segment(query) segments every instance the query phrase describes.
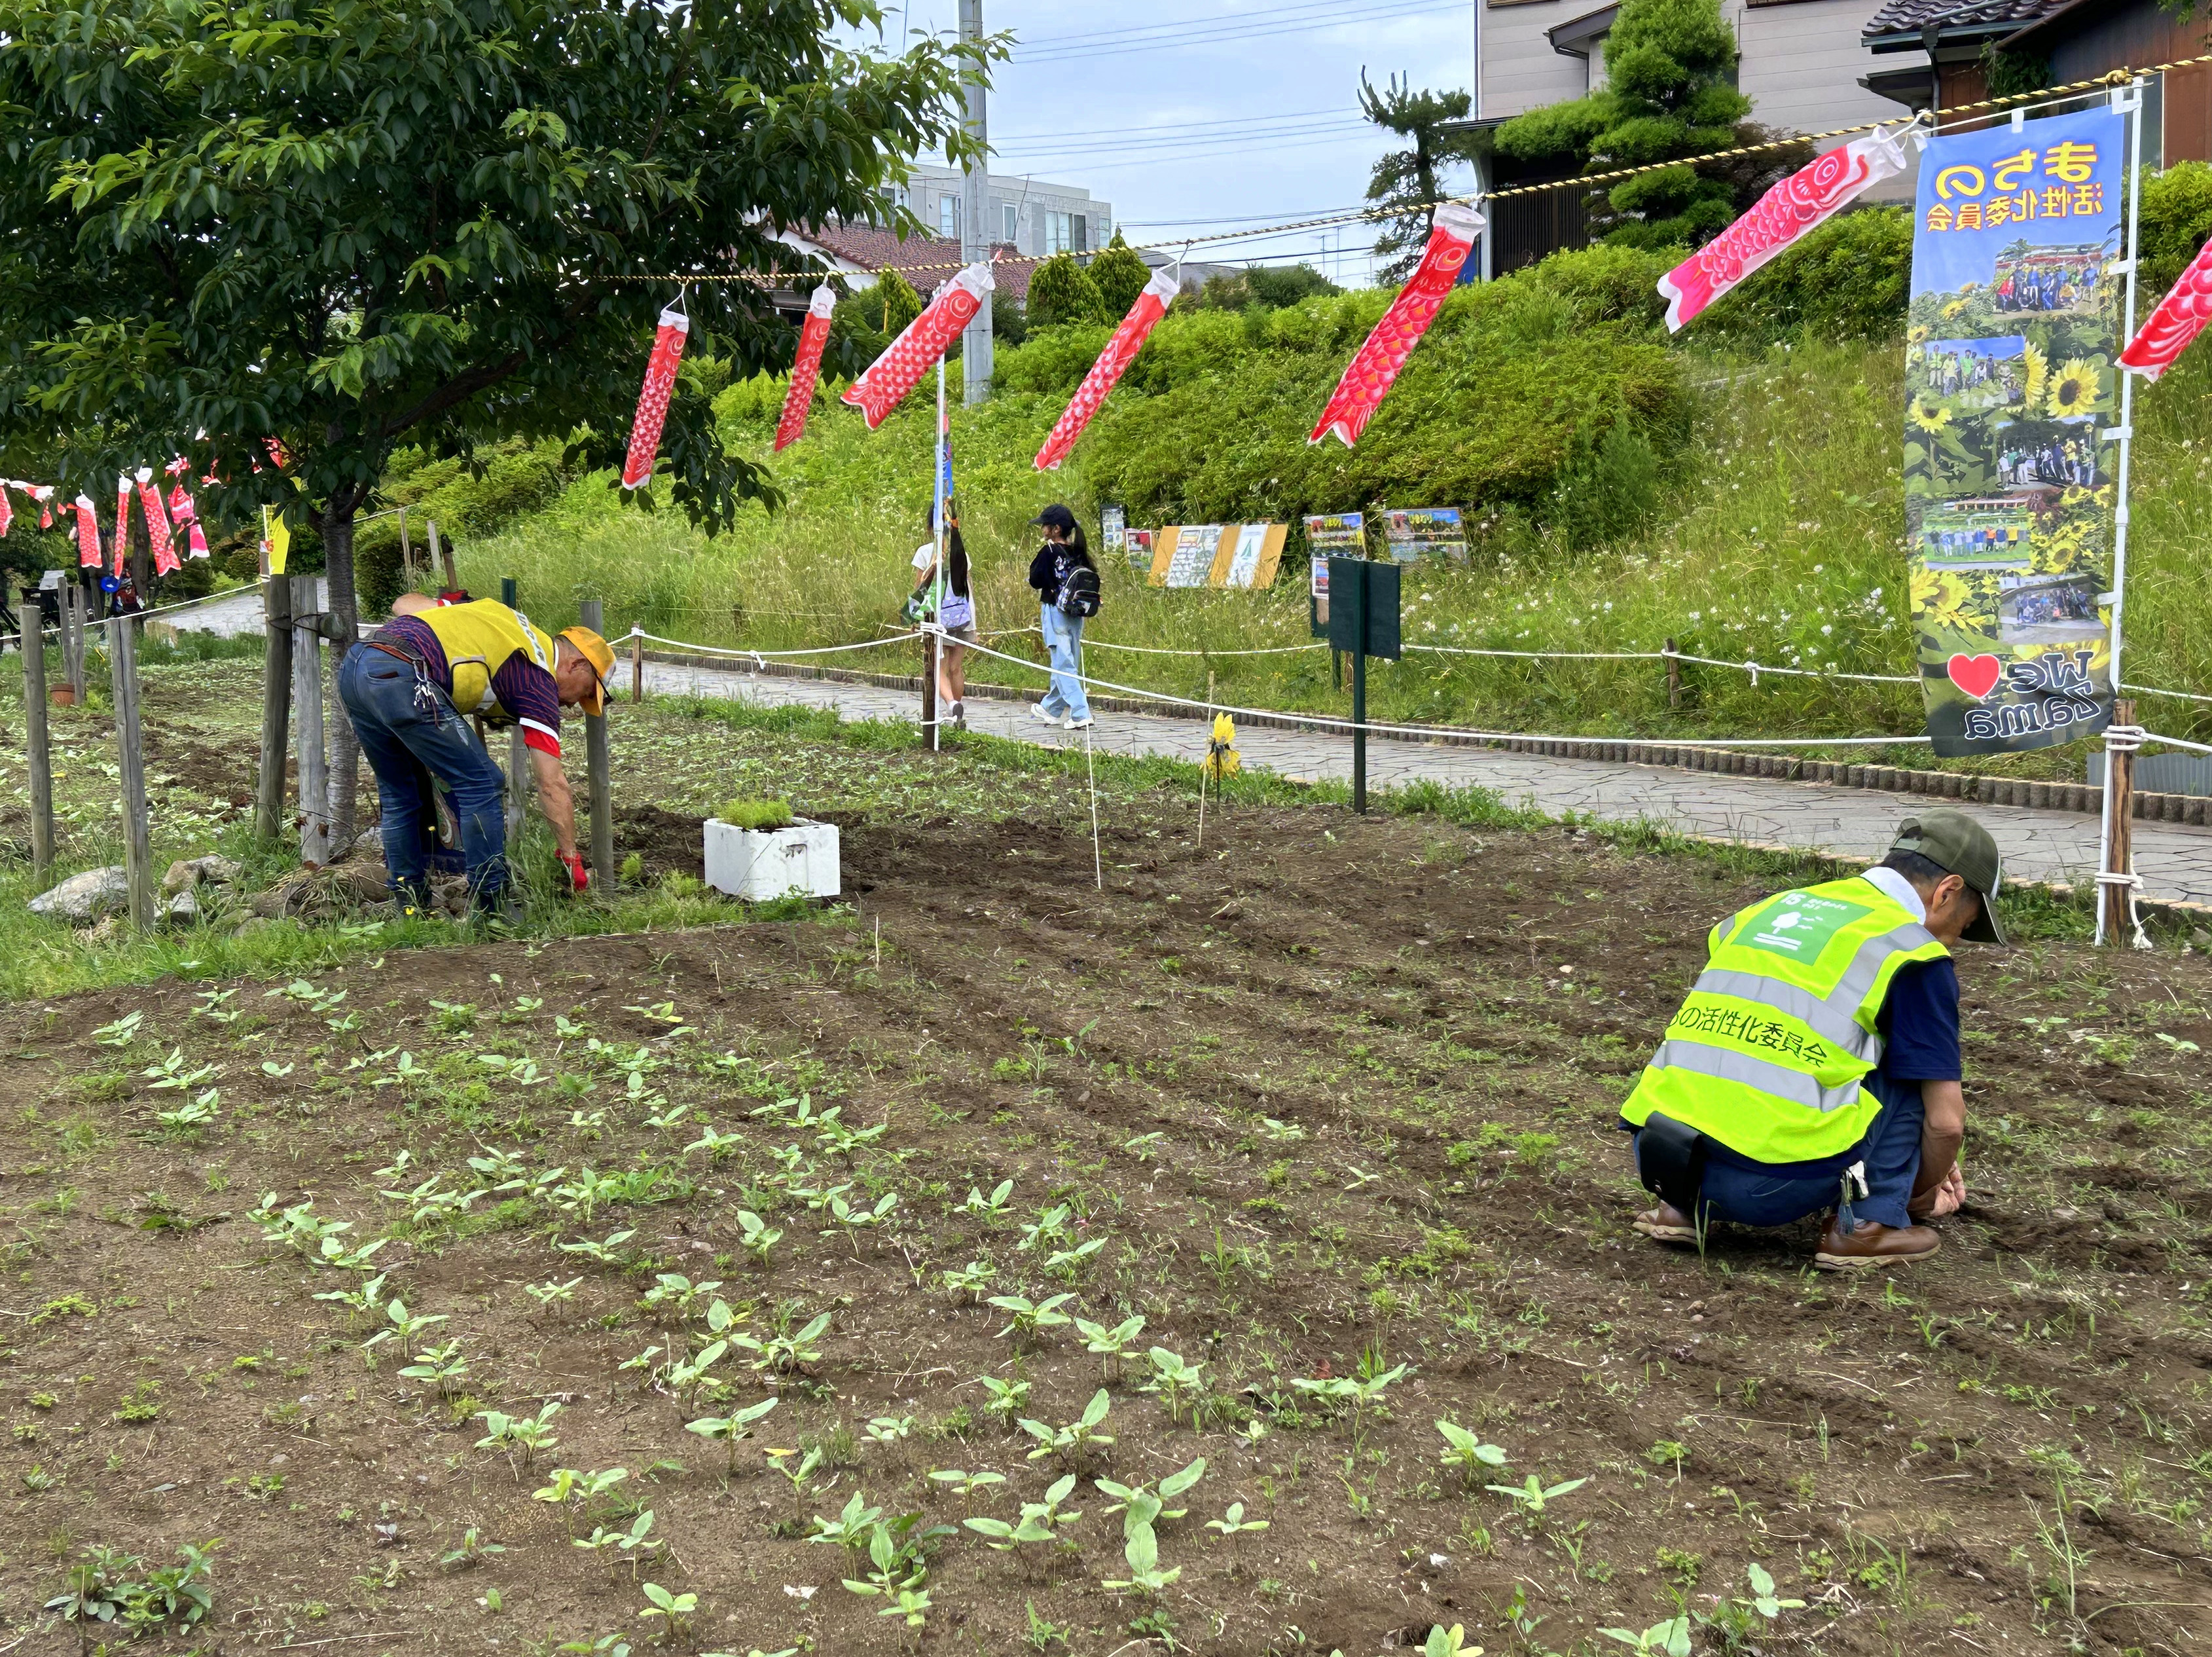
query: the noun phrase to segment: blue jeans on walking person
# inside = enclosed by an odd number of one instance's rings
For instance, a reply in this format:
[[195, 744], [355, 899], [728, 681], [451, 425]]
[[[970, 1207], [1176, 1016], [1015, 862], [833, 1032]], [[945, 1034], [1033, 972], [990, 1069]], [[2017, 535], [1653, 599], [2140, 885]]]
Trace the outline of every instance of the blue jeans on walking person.
[[1042, 632], [1053, 671], [1050, 687], [1039, 706], [1046, 713], [1056, 718], [1064, 713], [1078, 722], [1088, 721], [1091, 717], [1084, 687], [1076, 675], [1079, 672], [1079, 652], [1084, 621], [1080, 616], [1068, 616], [1052, 604], [1042, 607]]
[[400, 901], [427, 904], [428, 872], [450, 872], [454, 859], [437, 844], [434, 780], [445, 784], [458, 826], [465, 868], [476, 903], [487, 906], [506, 886], [504, 777], [444, 691], [433, 685], [428, 698], [417, 699], [418, 676], [410, 665], [364, 644], [351, 650], [338, 675], [339, 695], [379, 784], [383, 845], [392, 889]]
[[[1878, 1074], [1869, 1078], [1883, 1105], [1863, 1140], [1849, 1152], [1808, 1162], [1759, 1165], [1709, 1141], [1702, 1193], [1712, 1219], [1758, 1227], [1779, 1227], [1838, 1206], [1850, 1166], [1863, 1162], [1867, 1193], [1860, 1197], [1855, 1186], [1840, 1206], [1846, 1233], [1861, 1220], [1900, 1229], [1913, 1223], [1906, 1208], [1919, 1173], [1924, 1110], [1917, 1083], [1897, 1083]], [[1642, 1132], [1634, 1134], [1640, 1164]]]

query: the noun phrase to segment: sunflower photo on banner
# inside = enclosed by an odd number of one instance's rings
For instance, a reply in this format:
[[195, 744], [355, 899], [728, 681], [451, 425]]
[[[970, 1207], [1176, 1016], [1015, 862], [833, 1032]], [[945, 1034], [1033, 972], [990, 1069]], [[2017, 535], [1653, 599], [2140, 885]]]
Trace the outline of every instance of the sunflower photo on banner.
[[2114, 422], [2124, 258], [2124, 116], [2109, 108], [1932, 139], [1921, 163], [1907, 341], [1905, 478], [1911, 601], [1933, 752], [1944, 756], [2047, 747], [2101, 731], [2112, 718], [2109, 615], [2099, 600], [2109, 591], [2118, 446], [2102, 435]]

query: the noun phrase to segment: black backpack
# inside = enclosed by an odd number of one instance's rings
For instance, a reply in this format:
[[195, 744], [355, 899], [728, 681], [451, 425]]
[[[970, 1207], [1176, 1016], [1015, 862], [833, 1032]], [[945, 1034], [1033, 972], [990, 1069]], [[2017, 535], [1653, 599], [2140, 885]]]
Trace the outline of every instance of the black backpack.
[[1054, 599], [1054, 607], [1065, 616], [1080, 619], [1094, 616], [1099, 611], [1101, 602], [1101, 585], [1097, 572], [1087, 565], [1079, 563], [1071, 568], [1063, 579]]

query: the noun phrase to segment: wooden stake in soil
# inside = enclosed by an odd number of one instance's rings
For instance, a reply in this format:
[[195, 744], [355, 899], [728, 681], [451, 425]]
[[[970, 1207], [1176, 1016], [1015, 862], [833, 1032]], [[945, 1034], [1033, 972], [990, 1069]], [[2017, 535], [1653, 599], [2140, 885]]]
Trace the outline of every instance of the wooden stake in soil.
[[64, 584], [63, 628], [65, 671], [70, 688], [74, 705], [82, 707], [85, 698], [86, 635], [88, 599], [81, 575]]
[[25, 587], [21, 593], [21, 644], [24, 674], [33, 871], [42, 888], [49, 877], [53, 861], [54, 834], [40, 592], [35, 587]]
[[314, 577], [293, 577], [295, 709], [297, 725], [297, 789], [301, 821], [301, 852], [303, 863], [319, 867], [331, 860], [331, 823], [328, 817], [328, 760], [325, 735], [321, 640]]
[[1663, 653], [1667, 656], [1666, 668], [1668, 686], [1668, 702], [1670, 709], [1679, 709], [1680, 705], [1681, 688], [1680, 664], [1676, 655], [1677, 646], [1675, 640], [1670, 637], [1665, 640]]
[[[611, 890], [616, 878], [611, 808], [611, 758], [607, 719], [604, 711], [598, 715], [586, 715], [587, 775], [590, 795], [590, 855], [594, 878]], [[604, 635], [603, 603], [596, 598], [580, 604], [580, 624]]]
[[293, 642], [289, 579], [283, 575], [264, 579], [264, 593], [266, 651], [264, 680], [264, 716], [253, 827], [257, 839], [265, 841], [277, 838], [283, 802], [293, 671]]
[[2105, 867], [2099, 881], [2098, 942], [2123, 944], [2143, 940], [2135, 908], [2132, 862], [2132, 822], [2136, 807], [2133, 777], [2136, 748], [2142, 737], [2135, 726], [2135, 704], [2131, 699], [2115, 701], [2112, 722], [2107, 730], [2106, 809], [2107, 829]]
[[1209, 669], [1207, 675], [1206, 707], [1203, 726], [1204, 737], [1207, 746], [1200, 762], [1200, 793], [1196, 849], [1202, 852], [1206, 816], [1206, 785], [1212, 747], [1215, 677], [1213, 671]]
[[398, 509], [398, 529], [402, 549], [404, 585], [409, 592], [417, 591], [417, 586], [408, 523], [408, 508], [403, 505]]
[[633, 672], [632, 700], [634, 704], [641, 704], [644, 697], [644, 640], [641, 632], [634, 627], [631, 637], [631, 662]]
[[938, 683], [938, 634], [933, 631], [925, 631], [922, 640], [923, 667], [921, 694], [921, 719], [925, 749], [933, 753], [940, 749], [939, 737]]
[[113, 617], [106, 624], [119, 763], [125, 835], [125, 861], [131, 914], [134, 926], [140, 932], [151, 932], [156, 922], [144, 771], [142, 725], [135, 655], [135, 626], [129, 618]]
[[432, 563], [434, 567], [442, 561], [446, 591], [459, 591], [459, 587], [453, 555], [449, 540], [441, 547], [435, 520], [427, 520]]

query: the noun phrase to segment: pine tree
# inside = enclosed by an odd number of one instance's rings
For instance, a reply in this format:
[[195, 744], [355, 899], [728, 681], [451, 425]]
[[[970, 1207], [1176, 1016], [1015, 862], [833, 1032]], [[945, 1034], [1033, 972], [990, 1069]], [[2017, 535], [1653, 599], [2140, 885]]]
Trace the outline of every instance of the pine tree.
[[1089, 273], [1078, 264], [1072, 254], [1061, 253], [1042, 261], [1032, 273], [1028, 291], [1027, 319], [1031, 328], [1074, 322], [1097, 322], [1106, 319], [1105, 306], [1098, 288]]
[[1368, 120], [1411, 141], [1411, 149], [1389, 152], [1376, 161], [1366, 195], [1388, 223], [1373, 245], [1376, 258], [1388, 260], [1378, 275], [1385, 285], [1404, 282], [1416, 268], [1433, 225], [1433, 212], [1445, 189], [1444, 173], [1450, 166], [1474, 159], [1481, 142], [1478, 135], [1445, 130], [1443, 123], [1466, 118], [1471, 102], [1467, 92], [1415, 92], [1392, 76], [1386, 91], [1377, 92], [1362, 75], [1361, 106]]
[[[1588, 96], [1529, 112], [1499, 126], [1495, 137], [1499, 152], [1522, 161], [1572, 160], [1586, 173], [1604, 173], [1715, 151], [1770, 136], [1745, 122], [1752, 104], [1732, 84], [1739, 55], [1734, 34], [1715, 0], [1624, 0], [1603, 47], [1607, 85]], [[1686, 166], [1662, 167], [1622, 180], [1594, 199], [1608, 242], [1651, 248], [1700, 244], [1726, 227], [1781, 172], [1803, 161], [1805, 151], [1775, 154], [1759, 165], [1717, 175]]]
[[1107, 316], [1117, 320], [1127, 314], [1151, 279], [1152, 270], [1140, 256], [1129, 248], [1118, 229], [1106, 249], [1098, 254], [1089, 268], [1089, 276], [1098, 290]]

